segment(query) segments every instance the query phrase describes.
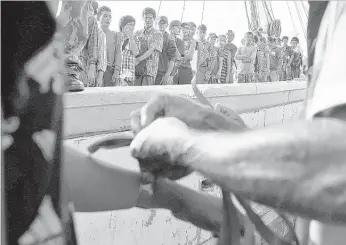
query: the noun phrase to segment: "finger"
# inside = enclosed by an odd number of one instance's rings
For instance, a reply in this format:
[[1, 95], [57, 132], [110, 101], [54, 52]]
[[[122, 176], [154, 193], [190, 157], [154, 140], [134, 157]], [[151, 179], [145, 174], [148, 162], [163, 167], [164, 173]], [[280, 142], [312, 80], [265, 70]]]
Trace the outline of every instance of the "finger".
[[130, 114], [131, 128], [134, 133], [135, 134], [136, 134], [142, 129], [141, 126], [141, 108], [138, 109], [133, 111]]
[[145, 184], [151, 184], [155, 182], [155, 178], [153, 174], [148, 172], [143, 172], [141, 175], [141, 184], [147, 185]]
[[11, 133], [15, 132], [18, 128], [20, 123], [20, 121], [18, 117], [10, 117], [7, 119], [2, 120], [2, 132], [7, 133]]
[[151, 100], [146, 104], [143, 106], [140, 112], [141, 113], [140, 118], [140, 123], [142, 128], [146, 127], [147, 126], [151, 123], [157, 118], [165, 115], [166, 106], [168, 105], [168, 95], [162, 94], [158, 94], [160, 95], [157, 95]]

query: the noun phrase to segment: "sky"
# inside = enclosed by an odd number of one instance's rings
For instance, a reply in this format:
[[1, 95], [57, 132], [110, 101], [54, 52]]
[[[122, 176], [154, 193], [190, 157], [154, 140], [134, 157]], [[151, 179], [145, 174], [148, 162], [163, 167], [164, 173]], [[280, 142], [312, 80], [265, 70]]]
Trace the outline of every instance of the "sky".
[[[203, 18], [203, 22], [207, 27], [209, 32], [214, 32], [218, 34], [225, 33], [228, 29], [232, 29], [235, 33], [235, 44], [239, 45], [244, 34], [248, 29], [248, 24], [244, 5], [244, 1], [205, 1]], [[266, 1], [271, 2], [274, 15], [274, 17], [281, 20], [282, 34], [291, 37], [298, 34], [302, 49], [306, 51], [306, 42], [303, 30], [307, 24], [307, 18], [302, 6], [302, 2], [308, 12], [308, 6], [307, 1], [296, 1], [301, 15], [302, 23], [301, 23], [296, 6], [293, 1]], [[160, 1], [116, 1], [98, 1], [99, 6], [107, 6], [112, 9], [113, 19], [110, 29], [118, 31], [118, 20], [124, 15], [132, 15], [136, 20], [136, 29], [143, 28], [143, 22], [141, 16], [142, 10], [146, 7], [152, 7], [158, 12]], [[164, 15], [168, 17], [169, 21], [176, 19], [180, 20], [183, 10], [184, 1], [172, 0], [162, 0], [159, 15]], [[183, 17], [183, 21], [194, 21], [197, 25], [201, 24], [203, 5], [203, 1], [186, 0], [185, 3], [185, 9]], [[266, 18], [260, 3], [260, 14], [261, 22], [266, 23]], [[292, 17], [290, 16], [291, 11]]]

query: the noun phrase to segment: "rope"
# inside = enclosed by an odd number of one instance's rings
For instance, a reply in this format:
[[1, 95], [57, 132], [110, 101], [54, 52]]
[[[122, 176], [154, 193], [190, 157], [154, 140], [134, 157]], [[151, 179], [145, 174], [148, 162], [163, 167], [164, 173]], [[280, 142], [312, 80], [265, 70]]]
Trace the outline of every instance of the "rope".
[[201, 24], [203, 24], [204, 13], [205, 7], [205, 2], [207, 1], [203, 1], [202, 15], [201, 18]]
[[183, 20], [183, 18], [185, 10], [185, 5], [186, 1], [184, 0], [183, 3], [183, 5], [181, 17], [181, 23]]
[[274, 12], [272, 8], [272, 3], [271, 2], [273, 1], [269, 1], [269, 6], [271, 13], [273, 17], [273, 19], [275, 19]]
[[301, 4], [305, 14], [308, 19], [308, 12], [305, 5], [304, 4], [303, 0], [301, 0]]
[[287, 5], [291, 19], [293, 26], [297, 35], [298, 35], [297, 29], [294, 22], [290, 8], [288, 1], [286, 0]]
[[160, 0], [158, 10], [157, 12], [157, 16], [161, 16], [159, 14], [160, 12], [162, 0]]
[[248, 23], [248, 28], [250, 31], [251, 24], [249, 15], [247, 7], [247, 1], [244, 1], [245, 8], [246, 12], [246, 15]]
[[263, 1], [264, 6], [266, 10], [271, 22], [273, 21], [273, 18], [268, 8], [267, 2], [265, 1]]
[[261, 1], [265, 14], [267, 21], [268, 26], [270, 22], [268, 16], [268, 12], [267, 14], [266, 9], [263, 1]]
[[302, 18], [300, 14], [299, 9], [295, 1], [294, 0], [295, 9], [296, 7], [298, 17], [300, 21], [301, 26], [305, 37], [306, 40], [307, 38], [306, 29], [305, 29]]

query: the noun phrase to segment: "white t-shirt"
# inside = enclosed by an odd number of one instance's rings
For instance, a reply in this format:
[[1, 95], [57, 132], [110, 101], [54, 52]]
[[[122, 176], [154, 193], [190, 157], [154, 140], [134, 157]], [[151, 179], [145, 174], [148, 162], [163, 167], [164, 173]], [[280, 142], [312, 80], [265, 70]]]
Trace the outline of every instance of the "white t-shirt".
[[[346, 2], [340, 1], [330, 1], [326, 10], [320, 28], [316, 45], [313, 76], [311, 80], [312, 89], [309, 91], [306, 110], [306, 117], [311, 120], [317, 113], [346, 103], [346, 61], [345, 57], [346, 51]], [[346, 226], [327, 225], [317, 221], [311, 221], [309, 232], [311, 241], [317, 245], [342, 245], [346, 244]]]

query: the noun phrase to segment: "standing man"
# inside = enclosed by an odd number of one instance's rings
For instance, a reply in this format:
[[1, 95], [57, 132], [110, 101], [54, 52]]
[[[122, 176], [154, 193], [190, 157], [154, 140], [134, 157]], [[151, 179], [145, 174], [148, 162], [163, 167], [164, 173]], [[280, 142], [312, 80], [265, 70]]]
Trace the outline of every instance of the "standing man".
[[94, 0], [91, 1], [91, 7], [88, 12], [88, 40], [82, 51], [79, 55], [79, 59], [81, 60], [83, 67], [84, 71], [81, 75], [81, 79], [86, 86], [94, 87], [96, 84], [97, 71], [97, 67], [99, 60], [99, 48], [98, 50], [99, 44], [99, 30], [98, 23], [95, 17], [97, 13], [98, 7], [98, 3]]
[[147, 7], [143, 10], [142, 15], [145, 24], [144, 29], [140, 30], [135, 33], [135, 37], [139, 39], [140, 45], [139, 50], [139, 54], [136, 60], [136, 78], [135, 85], [140, 86], [146, 86], [155, 84], [155, 80], [158, 70], [159, 57], [159, 53], [162, 52], [163, 44], [163, 37], [162, 33], [154, 28], [154, 24], [156, 17], [156, 11], [152, 8]]
[[181, 24], [182, 31], [182, 39], [184, 43], [184, 52], [178, 60], [178, 72], [174, 77], [174, 83], [177, 84], [191, 84], [194, 75], [193, 72], [191, 62], [194, 56], [194, 55], [196, 48], [196, 44], [195, 40], [191, 37], [191, 31], [189, 23], [185, 23], [187, 22]]
[[283, 61], [282, 66], [280, 78], [280, 80], [284, 81], [291, 80], [291, 68], [288, 64], [291, 58], [292, 54], [292, 50], [290, 46], [288, 44], [289, 39], [287, 36], [283, 36], [282, 39], [282, 57]]
[[276, 40], [272, 37], [268, 37], [269, 54], [270, 62], [270, 68], [269, 81], [271, 82], [275, 82], [279, 80], [279, 75], [278, 71], [279, 69], [282, 65], [282, 53], [280, 49], [277, 45]]
[[179, 65], [184, 55], [185, 50], [185, 46], [183, 40], [179, 38], [179, 37], [181, 33], [181, 22], [178, 20], [172, 20], [169, 26], [170, 32], [170, 37], [173, 41], [176, 48], [176, 52], [174, 68], [172, 73], [173, 79], [173, 84], [175, 84], [174, 80], [175, 79], [173, 78], [178, 76], [179, 69]]
[[168, 18], [165, 16], [160, 16], [158, 22], [159, 30], [162, 34], [163, 38], [163, 47], [162, 52], [159, 53], [159, 59], [158, 72], [155, 81], [155, 85], [169, 85], [173, 84], [173, 78], [172, 73], [174, 68], [176, 56], [177, 48], [175, 44], [175, 37], [170, 36], [170, 35], [166, 30], [168, 26]]
[[121, 75], [121, 85], [127, 86], [128, 85], [133, 86], [135, 81], [135, 73], [136, 57], [139, 52], [139, 41], [134, 35], [134, 30], [136, 22], [134, 16], [126, 15], [121, 18], [119, 22], [119, 28], [122, 35], [121, 49], [122, 51]]
[[228, 83], [233, 83], [233, 73], [234, 75], [233, 67], [233, 63], [236, 67], [235, 60], [235, 56], [237, 52], [237, 46], [233, 44], [234, 36], [235, 36], [233, 31], [228, 29], [226, 37], [227, 38], [227, 42], [225, 46], [226, 49], [229, 50], [229, 51], [231, 55], [231, 62], [228, 67], [229, 71], [229, 79], [225, 82]]
[[106, 87], [111, 86], [115, 86], [121, 84], [120, 74], [121, 72], [121, 34], [110, 30], [109, 27], [112, 20], [112, 13], [110, 8], [106, 6], [102, 6], [99, 10], [97, 16], [100, 22], [101, 27], [106, 36], [107, 52], [107, 68], [103, 76], [104, 86]]
[[206, 74], [208, 66], [209, 55], [210, 47], [211, 47], [210, 43], [206, 40], [207, 28], [204, 24], [203, 24], [198, 27], [198, 33], [197, 31], [198, 36], [197, 47], [197, 62], [196, 81], [197, 83], [202, 84], [208, 83], [208, 81], [206, 78]]
[[247, 32], [244, 39], [244, 46], [239, 48], [235, 57], [237, 59], [241, 61], [241, 63], [239, 69], [238, 79], [238, 83], [251, 83], [255, 81], [255, 77], [254, 64], [256, 58], [257, 48], [253, 43], [254, 38], [252, 32]]

